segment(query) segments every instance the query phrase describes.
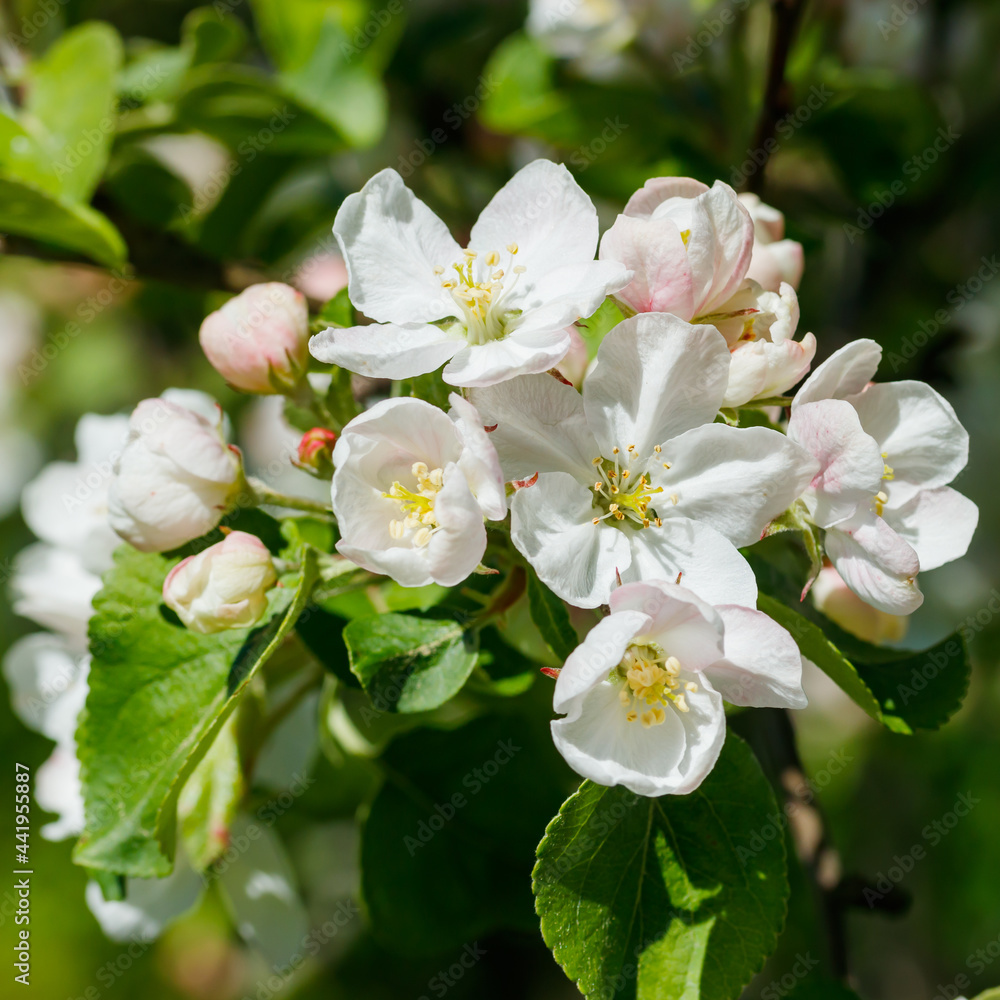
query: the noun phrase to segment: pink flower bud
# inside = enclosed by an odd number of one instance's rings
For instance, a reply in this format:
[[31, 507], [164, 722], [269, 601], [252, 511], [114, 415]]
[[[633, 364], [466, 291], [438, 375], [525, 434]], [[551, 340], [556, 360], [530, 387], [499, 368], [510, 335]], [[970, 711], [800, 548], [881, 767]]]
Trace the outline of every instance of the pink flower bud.
[[198, 337], [207, 358], [229, 384], [242, 391], [264, 394], [285, 392], [299, 381], [307, 367], [309, 329], [307, 304], [303, 295], [288, 285], [275, 282], [251, 286], [204, 319]]
[[205, 634], [252, 625], [262, 617], [267, 607], [266, 592], [276, 583], [277, 577], [271, 556], [267, 548], [256, 536], [234, 530], [222, 541], [178, 563], [166, 577], [163, 587], [163, 600], [190, 630]]
[[308, 470], [319, 473], [328, 470], [332, 471], [332, 455], [337, 436], [333, 431], [320, 427], [314, 427], [303, 434], [298, 446], [298, 465]]

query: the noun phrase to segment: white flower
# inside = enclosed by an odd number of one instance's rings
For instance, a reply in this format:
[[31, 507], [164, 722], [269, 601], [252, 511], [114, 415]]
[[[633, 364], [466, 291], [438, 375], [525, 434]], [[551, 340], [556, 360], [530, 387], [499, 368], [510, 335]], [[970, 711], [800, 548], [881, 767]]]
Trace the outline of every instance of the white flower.
[[231, 386], [246, 392], [268, 394], [289, 390], [296, 385], [304, 373], [308, 363], [309, 316], [304, 294], [279, 281], [250, 286], [205, 318], [198, 333], [201, 346], [209, 361]]
[[531, 0], [526, 25], [527, 32], [540, 41], [546, 50], [558, 57], [583, 60], [589, 65], [599, 67], [631, 42], [637, 33], [637, 24], [624, 0], [575, 0], [569, 4], [564, 0]]
[[546, 371], [558, 363], [571, 347], [566, 326], [593, 313], [609, 293], [619, 290], [631, 277], [621, 265], [593, 260], [599, 234], [595, 208], [564, 166], [540, 159], [521, 169], [491, 200], [472, 229], [469, 248], [463, 251], [439, 218], [407, 188], [395, 170], [383, 170], [343, 203], [333, 227], [348, 267], [350, 300], [361, 312], [382, 325], [326, 330], [311, 339], [310, 349], [316, 358], [368, 376], [401, 379], [433, 371], [446, 362], [444, 381], [461, 386], [489, 385], [520, 374]]
[[872, 384], [882, 352], [873, 340], [857, 340], [836, 352], [810, 376], [795, 396], [787, 434], [817, 458], [822, 468], [803, 498], [815, 523], [826, 530], [825, 551], [845, 583], [862, 599], [883, 612], [900, 615], [912, 613], [923, 601], [916, 580], [917, 571], [932, 569], [965, 555], [978, 521], [978, 507], [948, 485], [968, 463], [968, 436], [949, 403], [929, 386], [918, 381]]
[[818, 610], [841, 628], [869, 643], [880, 644], [899, 641], [905, 636], [909, 620], [906, 616], [887, 614], [866, 603], [849, 588], [832, 565], [825, 565], [819, 574], [808, 593]]
[[214, 528], [239, 492], [241, 481], [240, 452], [224, 440], [222, 411], [216, 405], [214, 422], [173, 400], [156, 398], [142, 401], [129, 418], [129, 436], [116, 467], [108, 498], [110, 524], [120, 535], [141, 551], [165, 551], [176, 548]]
[[387, 575], [404, 586], [420, 586], [435, 582], [449, 587], [462, 581], [478, 566], [486, 547], [484, 517], [501, 521], [507, 512], [504, 483], [496, 453], [473, 406], [452, 393], [450, 415], [421, 400], [406, 397], [382, 401], [349, 423], [338, 440], [333, 455], [332, 503], [341, 535], [337, 551], [370, 571]]
[[706, 601], [754, 606], [757, 595], [753, 574], [734, 546], [758, 541], [764, 527], [800, 494], [815, 472], [813, 459], [781, 434], [764, 428], [734, 428], [714, 422], [728, 382], [729, 352], [722, 337], [710, 326], [695, 327], [667, 314], [642, 314], [622, 322], [607, 335], [581, 393], [548, 375], [529, 376], [473, 393], [473, 400], [486, 423], [498, 425], [491, 435], [507, 479], [525, 479], [540, 472], [536, 485], [517, 491], [512, 502], [512, 539], [548, 587], [571, 604], [588, 608], [607, 603], [617, 572], [623, 581], [677, 578]]
[[26, 486], [21, 500], [24, 520], [41, 541], [19, 552], [12, 581], [15, 612], [73, 638], [81, 648], [85, 646], [87, 622], [91, 613], [91, 599], [100, 587], [100, 574], [111, 566], [113, 552], [120, 540], [108, 524], [108, 489], [113, 473], [113, 466], [125, 443], [128, 426], [127, 417], [86, 414], [78, 421], [75, 433], [77, 462], [51, 462]]
[[610, 615], [599, 622], [567, 660], [557, 679], [553, 708], [567, 717], [550, 723], [555, 744], [570, 765], [583, 776], [604, 786], [622, 785], [645, 797], [687, 793], [698, 787], [714, 766], [725, 739], [726, 726], [723, 699], [737, 705], [801, 708], [807, 703], [801, 687], [802, 660], [792, 636], [761, 612], [740, 606], [711, 606], [684, 587], [661, 581], [627, 584], [610, 594]]
[[748, 211], [754, 223], [754, 246], [750, 264], [746, 277], [755, 281], [767, 290], [777, 292], [784, 282], [797, 289], [800, 282], [804, 266], [803, 246], [796, 241], [784, 238], [785, 223], [783, 213], [762, 202], [757, 194], [743, 193], [738, 196], [740, 201]]
[[244, 532], [232, 531], [220, 542], [184, 559], [169, 572], [163, 584], [163, 602], [174, 611], [188, 629], [205, 634], [252, 625], [260, 619], [267, 607], [267, 592], [278, 580], [270, 553], [258, 537]]
[[54, 751], [35, 774], [35, 798], [44, 810], [58, 814], [59, 819], [40, 828], [42, 835], [51, 841], [79, 835], [84, 825], [84, 812], [75, 739], [78, 717], [87, 697], [89, 657], [78, 655], [64, 639], [47, 633], [36, 633], [18, 640], [8, 651], [3, 664], [3, 672], [11, 693], [12, 707], [23, 723], [57, 743]]

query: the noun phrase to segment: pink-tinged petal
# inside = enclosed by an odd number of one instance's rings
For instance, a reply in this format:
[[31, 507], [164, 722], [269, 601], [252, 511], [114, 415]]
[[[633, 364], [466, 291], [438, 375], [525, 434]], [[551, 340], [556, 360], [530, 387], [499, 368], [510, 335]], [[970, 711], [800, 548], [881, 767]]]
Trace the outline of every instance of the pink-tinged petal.
[[844, 399], [862, 391], [874, 377], [881, 359], [882, 347], [874, 341], [860, 338], [846, 345], [817, 367], [798, 391], [792, 405], [793, 409], [808, 402], [829, 399]]
[[489, 437], [499, 456], [504, 475], [508, 480], [525, 479], [536, 473], [565, 472], [585, 483], [593, 474], [592, 460], [599, 455], [599, 447], [587, 424], [581, 393], [546, 374], [522, 377], [490, 387], [473, 389], [471, 401], [487, 426], [496, 425]]
[[760, 707], [803, 708], [808, 703], [802, 688], [802, 658], [795, 641], [787, 631], [762, 612], [738, 606], [724, 606], [717, 609], [724, 624], [724, 658], [704, 671], [725, 700], [735, 705]]
[[442, 221], [408, 189], [397, 172], [387, 168], [372, 177], [360, 191], [347, 197], [338, 212], [333, 227], [347, 267], [349, 298], [358, 310], [373, 320], [404, 325], [427, 323], [456, 315], [455, 303], [441, 286], [435, 267], [448, 268], [462, 258], [462, 251]]
[[643, 220], [621, 215], [601, 239], [600, 259], [619, 262], [634, 273], [631, 283], [618, 292], [618, 297], [637, 312], [670, 312], [688, 321], [693, 316], [693, 286], [687, 250], [676, 223], [671, 219]]
[[708, 186], [701, 182], [691, 178], [681, 177], [661, 177], [647, 180], [643, 187], [632, 195], [623, 211], [624, 215], [637, 218], [650, 218], [657, 209], [672, 199], [693, 199], [709, 190]]
[[589, 197], [577, 183], [565, 166], [540, 158], [522, 168], [497, 193], [483, 210], [470, 235], [470, 248], [480, 252], [496, 251], [506, 260], [506, 246], [515, 242], [518, 246], [515, 263], [525, 267], [525, 276], [533, 279], [557, 266], [593, 261], [597, 247], [599, 230], [596, 210]]
[[905, 616], [887, 614], [866, 603], [849, 588], [832, 565], [826, 565], [822, 570], [810, 590], [810, 597], [818, 610], [837, 625], [865, 641], [878, 645], [901, 640], [905, 635], [909, 619]]
[[796, 289], [800, 283], [804, 267], [804, 255], [802, 245], [796, 241], [786, 239], [771, 243], [755, 245], [746, 277], [755, 280], [764, 288], [776, 292], [784, 281]]
[[748, 211], [754, 223], [755, 231], [755, 247], [770, 244], [783, 238], [785, 230], [785, 222], [783, 213], [777, 209], [761, 201], [758, 195], [748, 192], [738, 194], [739, 201]]
[[767, 349], [775, 346], [763, 340], [739, 342], [731, 351], [731, 361], [728, 381], [723, 403], [725, 407], [739, 407], [753, 399], [765, 396], [764, 389], [768, 378], [769, 364]]
[[813, 333], [806, 333], [801, 341], [787, 340], [776, 343], [761, 340], [744, 343], [733, 350], [729, 381], [724, 402], [725, 406], [736, 407], [754, 399], [761, 399], [783, 394], [804, 376], [808, 370], [816, 349], [816, 341]]
[[705, 424], [669, 441], [660, 456], [671, 465], [669, 469], [654, 467], [649, 471], [653, 486], [662, 488], [662, 494], [653, 498], [656, 511], [667, 524], [672, 517], [690, 518], [710, 525], [738, 546], [749, 545], [759, 540], [768, 523], [788, 508], [801, 494], [815, 474], [816, 464], [808, 452], [784, 435], [763, 427], [734, 428], [723, 424]]
[[883, 462], [877, 442], [863, 430], [856, 411], [847, 401], [830, 399], [806, 404], [794, 409], [788, 424], [788, 437], [809, 452], [819, 462], [819, 470], [809, 484], [805, 499], [815, 523], [823, 529], [851, 516], [860, 505], [867, 506], [882, 486]]
[[510, 380], [517, 376], [533, 375], [548, 371], [560, 362], [569, 349], [570, 339], [563, 324], [555, 328], [538, 332], [516, 331], [502, 339], [479, 345], [463, 346], [451, 359], [443, 370], [442, 377], [447, 384], [468, 387], [487, 387]]
[[886, 487], [892, 505], [897, 506], [911, 499], [919, 491], [949, 484], [968, 462], [969, 437], [950, 404], [930, 386], [918, 381], [901, 381], [873, 385], [849, 400], [857, 410], [863, 427], [878, 443], [892, 472]]
[[685, 431], [712, 421], [720, 407], [728, 380], [730, 357], [723, 337], [712, 327], [691, 325], [670, 314], [646, 313], [624, 320], [607, 335], [599, 348], [597, 364], [584, 383], [583, 398], [588, 421], [606, 458], [616, 446], [624, 452], [632, 444], [641, 458], [652, 456], [653, 449]]
[[609, 603], [613, 616], [627, 611], [644, 614], [650, 620], [639, 630], [637, 643], [654, 642], [668, 655], [675, 656], [686, 670], [700, 671], [719, 660], [723, 655], [723, 622], [717, 610], [699, 598], [687, 588], [662, 580], [653, 580], [625, 584], [612, 593]]
[[673, 518], [663, 522], [663, 526], [628, 532], [628, 540], [631, 547], [631, 567], [620, 572], [623, 583], [657, 579], [677, 582], [707, 603], [714, 605], [733, 604], [755, 607], [757, 598], [757, 585], [752, 569], [736, 547], [717, 531], [705, 524], [684, 518]]
[[965, 555], [978, 524], [979, 512], [975, 503], [948, 486], [921, 491], [905, 504], [897, 508], [886, 507], [883, 512], [884, 519], [917, 553], [921, 570], [931, 570]]
[[710, 190], [693, 201], [691, 207], [691, 225], [687, 248], [693, 282], [694, 310], [696, 316], [712, 313], [735, 294], [746, 276], [753, 249], [753, 223], [748, 212], [739, 202], [733, 189], [720, 180]]
[[649, 617], [640, 611], [624, 610], [619, 613], [610, 615], [596, 624], [566, 660], [556, 683], [553, 699], [553, 708], [556, 712], [563, 713], [570, 711], [570, 703], [607, 679], [609, 674], [622, 660], [627, 649], [639, 633], [648, 631], [650, 623]]
[[311, 338], [309, 345], [311, 354], [321, 362], [338, 366], [353, 372], [373, 378], [403, 379], [431, 372], [439, 368], [465, 346], [464, 338], [450, 336], [437, 327], [429, 325], [398, 325], [387, 323], [347, 328], [332, 328], [322, 331]]
[[593, 525], [592, 492], [565, 473], [556, 472], [541, 475], [533, 487], [516, 492], [511, 503], [511, 536], [515, 545], [530, 563], [542, 581], [561, 598], [578, 607], [591, 608], [608, 602], [617, 572], [625, 573], [631, 561], [628, 539], [623, 531], [605, 524]]
[[915, 580], [919, 569], [918, 556], [911, 546], [880, 517], [868, 511], [863, 511], [827, 531], [825, 543], [827, 554], [844, 581], [857, 595], [877, 609], [891, 614], [906, 615], [916, 610], [924, 599]]

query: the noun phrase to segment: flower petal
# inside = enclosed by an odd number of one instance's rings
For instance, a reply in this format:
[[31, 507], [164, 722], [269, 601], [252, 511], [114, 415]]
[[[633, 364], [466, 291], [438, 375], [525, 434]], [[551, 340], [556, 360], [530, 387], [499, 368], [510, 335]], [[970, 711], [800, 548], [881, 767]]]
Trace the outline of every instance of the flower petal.
[[757, 596], [756, 580], [750, 566], [732, 543], [708, 525], [680, 517], [664, 521], [662, 526], [628, 532], [632, 555], [631, 567], [621, 570], [622, 581], [653, 580], [676, 581], [710, 605], [734, 604], [755, 608]]
[[642, 187], [631, 196], [623, 211], [624, 215], [637, 218], [651, 218], [656, 210], [672, 199], [693, 199], [708, 191], [709, 187], [703, 183], [692, 178], [682, 177], [660, 177], [648, 179]]
[[527, 478], [535, 473], [566, 472], [585, 482], [593, 475], [592, 460], [599, 455], [599, 448], [587, 424], [582, 396], [575, 389], [548, 375], [523, 376], [491, 387], [474, 389], [470, 398], [487, 426], [496, 425], [489, 437], [497, 451], [506, 480]]
[[623, 450], [633, 444], [640, 458], [653, 454], [653, 448], [690, 429], [712, 421], [719, 409], [727, 386], [730, 357], [723, 337], [711, 326], [693, 326], [670, 314], [646, 313], [624, 320], [606, 336], [599, 349], [596, 367], [585, 381], [583, 395], [587, 420], [606, 458], [615, 446]]
[[850, 516], [862, 504], [867, 505], [881, 488], [884, 465], [877, 442], [863, 430], [856, 411], [847, 401], [828, 399], [802, 405], [794, 410], [788, 424], [788, 437], [809, 452], [819, 462], [819, 470], [810, 483], [804, 497], [813, 519], [819, 527], [826, 528]]
[[913, 548], [918, 557], [921, 571], [931, 570], [965, 555], [978, 524], [979, 512], [975, 503], [948, 486], [930, 490], [922, 490], [905, 504], [897, 508], [885, 507], [883, 517], [893, 530]]
[[457, 465], [452, 464], [444, 469], [444, 483], [435, 500], [434, 511], [439, 525], [427, 547], [427, 562], [433, 582], [446, 587], [454, 586], [466, 579], [473, 572], [485, 553], [487, 538], [481, 509]]
[[799, 709], [806, 706], [807, 699], [802, 689], [802, 658], [795, 641], [787, 631], [762, 612], [728, 604], [717, 609], [724, 623], [724, 658], [707, 668], [705, 672], [724, 699], [734, 705]]
[[449, 415], [455, 424], [462, 442], [463, 448], [458, 464], [486, 517], [491, 520], [502, 520], [506, 517], [507, 505], [503, 474], [495, 448], [485, 430], [483, 420], [472, 404], [453, 392], [449, 397], [451, 408]]
[[517, 492], [511, 504], [511, 537], [516, 547], [528, 560], [541, 580], [556, 594], [573, 605], [586, 608], [596, 607], [608, 601], [615, 579], [616, 570], [624, 574], [631, 560], [628, 541], [624, 532], [605, 524], [593, 525], [592, 492], [564, 472], [542, 474], [535, 485]]
[[827, 554], [845, 582], [857, 595], [877, 609], [891, 614], [902, 615], [910, 614], [921, 605], [923, 598], [915, 579], [920, 567], [917, 555], [913, 548], [880, 517], [868, 511], [863, 511], [827, 531], [825, 542]]
[[707, 424], [688, 431], [667, 443], [660, 457], [670, 464], [670, 469], [654, 466], [649, 473], [653, 486], [662, 488], [664, 496], [678, 498], [673, 504], [662, 501], [655, 506], [663, 520], [677, 516], [706, 522], [738, 546], [748, 545], [759, 540], [766, 525], [800, 496], [816, 472], [816, 462], [806, 451], [784, 435], [763, 427], [734, 428], [721, 424]]
[[874, 377], [881, 359], [882, 347], [870, 339], [860, 339], [851, 342], [837, 351], [813, 371], [811, 375], [799, 389], [792, 404], [793, 409], [806, 403], [826, 399], [844, 399], [862, 391]]
[[480, 345], [465, 346], [452, 357], [442, 373], [443, 380], [449, 384], [470, 387], [485, 387], [509, 380], [520, 375], [533, 375], [548, 371], [562, 360], [569, 349], [570, 339], [564, 323], [556, 327], [537, 332], [517, 331], [501, 339]]
[[403, 379], [431, 372], [440, 367], [465, 346], [464, 337], [450, 335], [436, 326], [415, 324], [401, 325], [387, 323], [345, 328], [329, 328], [313, 336], [309, 343], [310, 353], [321, 362], [332, 364], [372, 378]]
[[404, 324], [429, 323], [456, 314], [455, 303], [442, 288], [434, 267], [449, 267], [461, 259], [463, 252], [442, 221], [408, 189], [397, 171], [387, 168], [374, 175], [360, 191], [347, 196], [337, 214], [333, 228], [347, 267], [349, 298], [356, 308], [371, 319], [381, 322]]
[[969, 438], [950, 404], [926, 383], [915, 381], [900, 381], [873, 385], [849, 400], [857, 410], [864, 430], [873, 437], [886, 457], [886, 464], [892, 468], [892, 477], [886, 488], [893, 506], [906, 502], [921, 489], [929, 489], [949, 484], [968, 462]]

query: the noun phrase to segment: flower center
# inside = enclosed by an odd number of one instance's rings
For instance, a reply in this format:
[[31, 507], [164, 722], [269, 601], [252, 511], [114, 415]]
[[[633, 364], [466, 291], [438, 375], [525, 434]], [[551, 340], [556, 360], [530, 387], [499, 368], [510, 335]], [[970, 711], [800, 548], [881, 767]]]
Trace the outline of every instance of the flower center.
[[681, 665], [677, 657], [665, 655], [658, 647], [651, 644], [629, 646], [620, 664], [612, 671], [611, 680], [620, 684], [619, 701], [626, 710], [626, 719], [630, 722], [639, 721], [644, 728], [662, 724], [666, 719], [665, 708], [669, 704], [682, 714], [690, 711], [686, 694], [698, 692], [698, 684], [680, 679]]
[[[613, 448], [611, 460], [599, 456], [593, 459], [593, 465], [602, 478], [593, 484], [593, 504], [606, 512], [591, 519], [595, 526], [608, 519], [623, 526], [627, 523], [634, 528], [644, 528], [662, 525], [662, 520], [651, 507], [654, 495], [664, 492], [662, 487], [653, 487], [647, 473], [636, 473], [631, 464], [637, 453], [634, 445], [628, 445], [625, 452], [623, 469], [623, 457], [620, 448]], [[670, 494], [669, 499], [672, 504], [678, 503], [677, 494]], [[662, 449], [658, 444], [653, 451], [658, 458], [661, 454]], [[670, 469], [670, 463], [662, 462], [664, 469]]]
[[417, 491], [411, 490], [395, 480], [389, 491], [381, 493], [383, 497], [396, 501], [404, 517], [389, 521], [389, 534], [395, 540], [409, 539], [413, 547], [425, 547], [439, 526], [434, 510], [435, 500], [443, 485], [443, 469], [439, 468], [430, 471], [424, 462], [415, 462], [410, 469], [417, 482]]
[[[519, 248], [515, 242], [506, 246], [509, 257], [505, 268], [500, 268], [501, 259], [499, 251], [492, 250], [480, 256], [476, 251], [466, 249], [464, 262], [451, 265], [456, 275], [444, 277], [441, 282], [442, 287], [448, 291], [461, 310], [466, 330], [466, 337], [470, 345], [480, 345], [503, 338], [507, 332], [507, 323], [521, 312], [509, 306], [509, 297], [525, 270], [524, 266], [513, 264]], [[433, 269], [437, 275], [446, 275], [445, 267], [438, 266]]]
[[[878, 516], [882, 516], [885, 503], [887, 503], [889, 498], [885, 491], [881, 490], [874, 495], [871, 510]], [[884, 469], [882, 477], [882, 481], [890, 481], [894, 479], [894, 471], [892, 467], [887, 464], [887, 453], [882, 452], [881, 456], [883, 460]]]

